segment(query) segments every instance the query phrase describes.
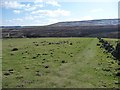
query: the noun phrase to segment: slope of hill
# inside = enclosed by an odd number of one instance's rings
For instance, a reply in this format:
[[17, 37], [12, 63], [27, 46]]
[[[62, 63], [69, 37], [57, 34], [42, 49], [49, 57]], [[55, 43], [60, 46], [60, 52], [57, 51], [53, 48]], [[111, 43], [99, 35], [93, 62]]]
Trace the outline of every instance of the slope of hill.
[[97, 37], [114, 38], [120, 38], [118, 29], [119, 25], [119, 20], [115, 19], [104, 19], [100, 20], [94, 20], [84, 21], [68, 22], [62, 22], [54, 24], [53, 24], [46, 26], [30, 26], [18, 28], [3, 28], [3, 34], [2, 32], [3, 38], [18, 37], [26, 37], [30, 38], [35, 37]]
[[97, 26], [110, 25], [118, 25], [119, 21], [118, 19], [102, 19], [100, 20], [93, 20], [81, 21], [77, 21], [65, 22], [61, 22], [50, 25], [48, 26], [57, 27], [70, 26]]

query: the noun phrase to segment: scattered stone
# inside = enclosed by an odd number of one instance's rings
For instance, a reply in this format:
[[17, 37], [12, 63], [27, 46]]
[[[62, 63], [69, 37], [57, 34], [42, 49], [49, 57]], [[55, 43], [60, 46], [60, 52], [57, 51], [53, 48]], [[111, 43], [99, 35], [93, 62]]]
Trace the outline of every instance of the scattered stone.
[[114, 83], [120, 85], [120, 82], [117, 81], [117, 82]]
[[25, 67], [25, 69], [29, 69], [29, 67]]
[[17, 87], [21, 88], [25, 86], [23, 85], [17, 85], [16, 87]]
[[32, 43], [36, 43], [38, 42], [34, 42]]
[[11, 56], [15, 54], [11, 53]]
[[44, 53], [41, 55], [49, 55], [45, 53]]
[[16, 76], [16, 79], [22, 79], [23, 77], [21, 74], [20, 76]]
[[26, 53], [28, 53], [27, 49], [25, 52]]
[[22, 58], [26, 58], [24, 55]]
[[49, 68], [49, 66], [47, 65], [43, 66], [46, 68]]
[[72, 43], [69, 44], [72, 45]]
[[114, 62], [112, 61], [109, 63], [114, 64]]
[[39, 46], [39, 44], [35, 44], [35, 46]]
[[104, 87], [106, 87], [106, 85], [101, 85]]
[[34, 79], [33, 81], [26, 80], [23, 82], [29, 84], [33, 83]]
[[100, 44], [97, 44], [97, 46], [100, 46]]
[[18, 48], [14, 48], [10, 51], [18, 51]]
[[10, 72], [5, 72], [4, 75], [8, 76], [9, 74], [10, 76]]
[[53, 43], [48, 43], [50, 45]]
[[119, 71], [116, 75], [116, 76], [120, 76], [120, 72]]
[[37, 54], [38, 57], [40, 54]]
[[42, 59], [45, 60], [47, 59]]
[[66, 63], [66, 61], [62, 60], [62, 63]]
[[42, 76], [42, 74], [40, 73], [36, 73], [36, 76]]
[[36, 59], [36, 57], [32, 57], [32, 59]]
[[14, 73], [14, 70], [12, 69], [7, 70], [11, 73]]
[[106, 72], [110, 71], [110, 69], [104, 68], [101, 69], [104, 71], [108, 71]]
[[39, 70], [35, 71], [38, 72], [39, 72]]
[[13, 69], [9, 69], [8, 71], [13, 71]]
[[116, 68], [116, 70], [120, 70], [120, 68]]

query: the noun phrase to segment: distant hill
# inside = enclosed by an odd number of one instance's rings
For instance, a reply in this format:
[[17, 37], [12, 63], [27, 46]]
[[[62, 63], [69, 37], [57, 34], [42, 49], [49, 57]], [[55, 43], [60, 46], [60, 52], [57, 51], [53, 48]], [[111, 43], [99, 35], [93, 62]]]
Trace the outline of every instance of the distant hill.
[[50, 25], [48, 26], [57, 27], [70, 26], [96, 26], [109, 25], [118, 25], [118, 21], [120, 20], [117, 19], [102, 19], [98, 20], [91, 20], [81, 21], [77, 21], [65, 22], [61, 22]]
[[7, 28], [3, 28], [3, 33], [2, 31], [3, 38], [11, 38], [9, 37], [13, 38], [18, 37], [16, 38], [20, 37], [18, 38], [25, 37], [31, 38], [48, 37], [97, 37], [114, 38], [120, 38], [120, 36], [117, 34], [120, 34], [118, 29], [119, 27], [119, 22], [120, 20], [116, 19], [102, 19], [98, 20], [94, 20], [80, 21], [64, 22], [60, 22], [53, 24], [45, 26], [28, 26], [17, 28], [18, 27]]
[[0, 26], [0, 28], [8, 28], [12, 29], [12, 28], [16, 29], [17, 28], [21, 28], [21, 26]]

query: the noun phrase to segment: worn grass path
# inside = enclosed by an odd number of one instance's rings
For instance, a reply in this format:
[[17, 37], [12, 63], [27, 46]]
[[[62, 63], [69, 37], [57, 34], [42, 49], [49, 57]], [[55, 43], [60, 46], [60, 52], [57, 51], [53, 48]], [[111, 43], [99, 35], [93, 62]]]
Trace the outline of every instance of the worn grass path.
[[[95, 45], [99, 42], [96, 38], [41, 38], [39, 39], [7, 39], [3, 40], [3, 87], [19, 87], [40, 88], [90, 88], [109, 88], [118, 87], [118, 85], [114, 83], [118, 82], [118, 78], [116, 77], [115, 76], [116, 70], [114, 70], [118, 67], [116, 61], [115, 61], [111, 58], [107, 58], [107, 56], [112, 56], [109, 54], [105, 54], [102, 49]], [[9, 69], [13, 69], [13, 73], [9, 75], [4, 75], [4, 73], [8, 72]], [[14, 47], [18, 47], [18, 51], [11, 51], [12, 47], [13, 49]], [[54, 43], [62, 42], [63, 42], [66, 41], [69, 43], [56, 44]], [[33, 42], [37, 42], [38, 46], [35, 46]], [[39, 57], [34, 57], [38, 54], [39, 52], [40, 56]], [[45, 68], [45, 65], [50, 66], [47, 68]], [[48, 43], [53, 43], [49, 45]], [[29, 53], [24, 53], [27, 51]]]

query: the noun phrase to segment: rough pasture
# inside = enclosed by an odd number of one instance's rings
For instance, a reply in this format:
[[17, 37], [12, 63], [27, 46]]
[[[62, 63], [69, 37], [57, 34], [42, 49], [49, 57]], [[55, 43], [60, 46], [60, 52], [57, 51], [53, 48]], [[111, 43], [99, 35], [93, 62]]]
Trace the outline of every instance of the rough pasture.
[[[21, 39], [4, 39], [3, 42], [3, 59], [2, 63], [3, 67], [3, 87], [6, 88], [11, 88], [9, 87], [18, 88], [28, 88], [26, 87], [33, 88], [58, 88], [62, 87], [71, 88], [111, 88], [118, 87], [119, 82], [118, 81], [118, 76], [116, 76], [117, 70], [119, 70], [118, 64], [117, 63], [113, 58], [111, 54], [107, 53], [103, 53], [103, 49], [102, 49], [98, 47], [100, 44], [98, 39], [96, 38], [41, 38], [27, 39], [23, 38]], [[112, 40], [113, 43], [117, 40]]]

